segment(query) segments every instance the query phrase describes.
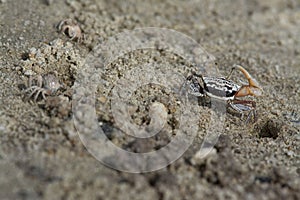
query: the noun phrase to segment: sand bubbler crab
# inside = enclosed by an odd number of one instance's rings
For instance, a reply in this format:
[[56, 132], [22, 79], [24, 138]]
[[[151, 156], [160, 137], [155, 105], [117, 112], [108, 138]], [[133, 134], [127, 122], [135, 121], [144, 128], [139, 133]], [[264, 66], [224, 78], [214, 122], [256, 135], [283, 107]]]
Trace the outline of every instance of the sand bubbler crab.
[[55, 74], [50, 73], [43, 76], [41, 75], [37, 75], [36, 77], [32, 77], [32, 75], [29, 79], [28, 87], [24, 92], [24, 93], [28, 93], [28, 98], [34, 97], [32, 98], [34, 99], [32, 100], [37, 101], [39, 97], [40, 95], [45, 101], [46, 97], [47, 96], [52, 95], [56, 93], [58, 89], [60, 89], [62, 86], [59, 82], [58, 78], [55, 75]]
[[77, 22], [72, 19], [64, 19], [66, 20], [62, 20], [58, 25], [57, 28], [59, 32], [64, 34], [67, 35], [70, 39], [71, 40], [77, 40], [78, 42], [82, 42], [80, 41], [84, 40], [84, 33], [83, 35], [82, 31]]
[[[244, 113], [249, 113], [247, 117], [246, 122], [247, 124], [252, 114], [256, 121], [256, 102], [249, 100], [242, 100], [238, 99], [239, 97], [252, 96], [261, 96], [263, 91], [256, 80], [240, 65], [234, 65], [230, 73], [227, 77], [210, 77], [204, 76], [194, 73], [187, 77], [186, 85], [187, 83], [189, 90], [188, 92], [193, 95], [200, 97], [205, 97], [205, 96], [227, 102], [228, 106], [239, 113], [240, 113], [243, 117]], [[229, 80], [234, 70], [240, 70], [247, 79], [248, 83], [241, 86], [230, 80]]]

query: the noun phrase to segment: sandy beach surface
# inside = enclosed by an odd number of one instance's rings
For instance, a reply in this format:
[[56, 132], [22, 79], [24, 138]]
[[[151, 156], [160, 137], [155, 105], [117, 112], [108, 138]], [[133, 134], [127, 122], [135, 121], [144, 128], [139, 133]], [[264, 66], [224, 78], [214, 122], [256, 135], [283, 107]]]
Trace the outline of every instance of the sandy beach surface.
[[[243, 0], [218, 1], [214, 0], [150, 0], [144, 1], [122, 0], [0, 0], [0, 199], [162, 199], [300, 199], [300, 77], [300, 0], [247, 1]], [[242, 98], [256, 102], [257, 121], [251, 119], [245, 124], [245, 118], [222, 105], [216, 104], [207, 98], [197, 98], [180, 92], [186, 77], [193, 72], [201, 73], [206, 76], [227, 76], [234, 64], [242, 65], [263, 88], [263, 96]], [[138, 155], [149, 152], [155, 152], [159, 159], [145, 160], [132, 160], [117, 153], [113, 153], [97, 144], [98, 136], [93, 134], [86, 142], [84, 137], [94, 130], [94, 125], [100, 126], [107, 140], [118, 148]], [[212, 143], [212, 151], [204, 158], [199, 158], [199, 149], [211, 131], [220, 135]], [[141, 127], [145, 132], [158, 131], [157, 135], [147, 138], [138, 138], [128, 134]], [[180, 143], [165, 154], [158, 154], [158, 150], [165, 148], [175, 137], [180, 138]], [[235, 71], [230, 79], [240, 85], [248, 83], [242, 73]], [[60, 32], [57, 26], [61, 20], [72, 19], [63, 23], [64, 30]], [[221, 110], [224, 118], [220, 119], [215, 114]], [[80, 99], [82, 93], [94, 97]], [[70, 39], [73, 30], [77, 34], [74, 40]], [[185, 139], [191, 143], [184, 149]], [[146, 173], [129, 173], [124, 171], [142, 172], [151, 171]], [[89, 105], [93, 106], [94, 113], [89, 110]], [[119, 171], [108, 166], [118, 166]], [[182, 97], [190, 99], [186, 103]], [[171, 164], [165, 166], [159, 162]]]

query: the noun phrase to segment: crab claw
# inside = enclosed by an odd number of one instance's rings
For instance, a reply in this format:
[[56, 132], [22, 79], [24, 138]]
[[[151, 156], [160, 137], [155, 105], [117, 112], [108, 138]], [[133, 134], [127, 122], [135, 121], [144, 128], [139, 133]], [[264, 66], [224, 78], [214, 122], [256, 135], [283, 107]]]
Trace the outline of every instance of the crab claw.
[[244, 75], [247, 78], [248, 82], [249, 85], [246, 85], [242, 86], [236, 95], [236, 97], [241, 97], [249, 95], [254, 96], [261, 96], [263, 92], [263, 90], [256, 80], [253, 78], [251, 76], [243, 67], [239, 65], [235, 65], [234, 68], [236, 68], [240, 70]]
[[248, 86], [249, 85], [246, 85], [242, 86], [235, 96], [238, 97], [242, 97], [250, 95], [253, 96], [261, 96], [263, 91], [261, 88]]
[[259, 87], [260, 88], [256, 87], [251, 87], [249, 88], [250, 92], [250, 95], [255, 96], [261, 96], [263, 92], [263, 89]]

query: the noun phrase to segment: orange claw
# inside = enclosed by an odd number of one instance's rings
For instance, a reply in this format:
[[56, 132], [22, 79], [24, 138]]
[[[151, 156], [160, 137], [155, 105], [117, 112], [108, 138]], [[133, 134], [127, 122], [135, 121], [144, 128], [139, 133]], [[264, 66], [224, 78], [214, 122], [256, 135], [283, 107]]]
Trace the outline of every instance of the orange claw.
[[244, 75], [247, 78], [249, 85], [246, 85], [242, 86], [235, 96], [238, 97], [243, 97], [248, 95], [255, 96], [261, 96], [263, 91], [263, 90], [259, 85], [257, 81], [251, 77], [251, 76], [243, 67], [239, 65], [235, 65], [234, 68], [236, 68], [240, 70]]
[[262, 90], [261, 88], [253, 87], [247, 85], [243, 85], [245, 86], [242, 86], [238, 92], [236, 93], [235, 97], [242, 97], [250, 95], [253, 96], [261, 96], [262, 94]]

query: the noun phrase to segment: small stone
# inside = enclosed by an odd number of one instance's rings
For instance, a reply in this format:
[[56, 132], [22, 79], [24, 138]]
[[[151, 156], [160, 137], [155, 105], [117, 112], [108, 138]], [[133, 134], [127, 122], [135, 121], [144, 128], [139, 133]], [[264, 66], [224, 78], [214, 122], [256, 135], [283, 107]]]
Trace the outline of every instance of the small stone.
[[36, 54], [37, 50], [37, 49], [33, 47], [34, 48], [30, 48], [29, 51], [30, 54]]
[[32, 23], [28, 20], [27, 19], [24, 23], [24, 26], [27, 26], [31, 24]]
[[40, 26], [45, 26], [45, 21], [41, 20], [40, 21]]
[[31, 76], [35, 74], [32, 70], [26, 70], [24, 73], [24, 75], [29, 76]]

